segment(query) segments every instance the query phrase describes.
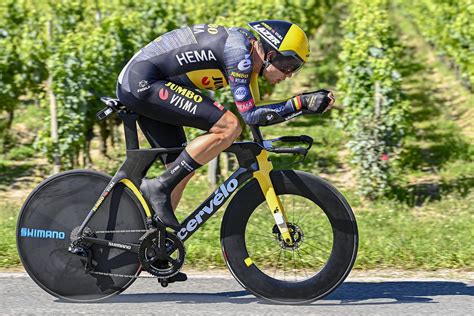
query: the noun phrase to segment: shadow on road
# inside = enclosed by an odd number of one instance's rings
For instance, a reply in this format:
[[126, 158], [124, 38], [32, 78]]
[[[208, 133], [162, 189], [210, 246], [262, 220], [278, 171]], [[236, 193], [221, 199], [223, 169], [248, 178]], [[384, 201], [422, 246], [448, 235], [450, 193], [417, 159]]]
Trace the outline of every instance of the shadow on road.
[[365, 304], [388, 304], [411, 303], [436, 303], [436, 296], [455, 296], [459, 295], [474, 296], [474, 287], [461, 282], [443, 281], [401, 281], [397, 282], [380, 282], [376, 283], [356, 282], [348, 282], [344, 283], [335, 291], [323, 300], [334, 300], [341, 301], [341, 304], [364, 304], [365, 301], [377, 299], [387, 300], [385, 302], [374, 302]]
[[[334, 292], [320, 301], [310, 304], [313, 305], [377, 305], [392, 304], [415, 303], [437, 303], [436, 296], [455, 296], [459, 295], [470, 296], [474, 296], [474, 287], [462, 282], [442, 281], [401, 281], [399, 282], [347, 282], [342, 285]], [[258, 302], [264, 304], [268, 303], [260, 301], [248, 292], [243, 290], [241, 291], [235, 291], [208, 293], [191, 293], [187, 292], [181, 293], [176, 292], [172, 293], [152, 293], [122, 294], [102, 302], [105, 303], [134, 303], [167, 302], [175, 302], [179, 304], [220, 303], [249, 304], [247, 303]], [[376, 302], [367, 302], [372, 300], [379, 300]], [[340, 301], [335, 304], [330, 301]]]

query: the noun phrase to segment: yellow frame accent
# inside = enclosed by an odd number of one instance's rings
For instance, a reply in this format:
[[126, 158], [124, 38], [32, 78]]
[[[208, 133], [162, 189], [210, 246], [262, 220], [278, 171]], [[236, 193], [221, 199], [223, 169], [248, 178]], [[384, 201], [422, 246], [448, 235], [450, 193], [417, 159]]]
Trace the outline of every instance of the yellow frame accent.
[[122, 183], [130, 189], [138, 199], [140, 202], [145, 212], [147, 217], [151, 218], [151, 212], [149, 207], [145, 200], [138, 189], [137, 188], [133, 183], [133, 182], [128, 179], [123, 179], [119, 181]]
[[293, 241], [290, 234], [287, 224], [288, 220], [282, 204], [273, 187], [273, 185], [270, 177], [270, 173], [273, 168], [271, 161], [269, 159], [268, 151], [262, 150], [260, 154], [256, 157], [258, 162], [259, 170], [254, 172], [253, 175], [257, 180], [259, 184], [264, 195], [268, 205], [274, 217], [276, 223], [286, 243], [293, 246]]
[[250, 267], [253, 263], [252, 259], [249, 257], [244, 260], [244, 261], [247, 267]]

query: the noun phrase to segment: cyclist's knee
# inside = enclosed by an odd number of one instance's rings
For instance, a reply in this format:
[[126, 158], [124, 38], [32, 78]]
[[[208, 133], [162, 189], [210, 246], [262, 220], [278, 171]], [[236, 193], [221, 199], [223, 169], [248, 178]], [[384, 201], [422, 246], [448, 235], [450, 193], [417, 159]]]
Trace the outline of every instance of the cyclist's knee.
[[225, 142], [231, 143], [241, 134], [242, 130], [238, 119], [231, 111], [227, 111], [211, 129], [210, 132], [216, 134], [220, 135], [222, 141]]

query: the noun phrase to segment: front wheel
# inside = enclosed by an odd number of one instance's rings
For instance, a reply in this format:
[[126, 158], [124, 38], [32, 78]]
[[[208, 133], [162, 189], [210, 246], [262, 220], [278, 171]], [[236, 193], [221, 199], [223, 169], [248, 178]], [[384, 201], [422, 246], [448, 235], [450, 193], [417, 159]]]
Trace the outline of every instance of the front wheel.
[[222, 224], [221, 243], [226, 262], [231, 272], [240, 284], [255, 295], [274, 302], [299, 304], [313, 301], [321, 298], [333, 291], [346, 278], [355, 262], [358, 244], [358, 234], [355, 217], [349, 205], [342, 195], [331, 185], [322, 179], [307, 173], [296, 171], [272, 171], [271, 177], [275, 190], [283, 205], [288, 219], [287, 223], [294, 240], [293, 245], [288, 245], [281, 236], [256, 179], [248, 183], [230, 203]]

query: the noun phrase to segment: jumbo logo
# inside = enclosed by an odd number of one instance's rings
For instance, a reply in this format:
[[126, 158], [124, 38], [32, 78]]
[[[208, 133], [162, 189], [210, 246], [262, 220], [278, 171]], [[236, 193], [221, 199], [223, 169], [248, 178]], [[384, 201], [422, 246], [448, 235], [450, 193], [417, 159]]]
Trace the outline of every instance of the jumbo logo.
[[168, 90], [164, 88], [161, 88], [159, 91], [159, 98], [162, 100], [167, 100], [169, 96]]
[[199, 95], [194, 92], [193, 91], [186, 88], [184, 88], [174, 83], [170, 82], [169, 82], [164, 85], [168, 87], [171, 89], [171, 90], [179, 94], [180, 94], [189, 99], [192, 100], [197, 103], [201, 103], [203, 100], [202, 96]]

